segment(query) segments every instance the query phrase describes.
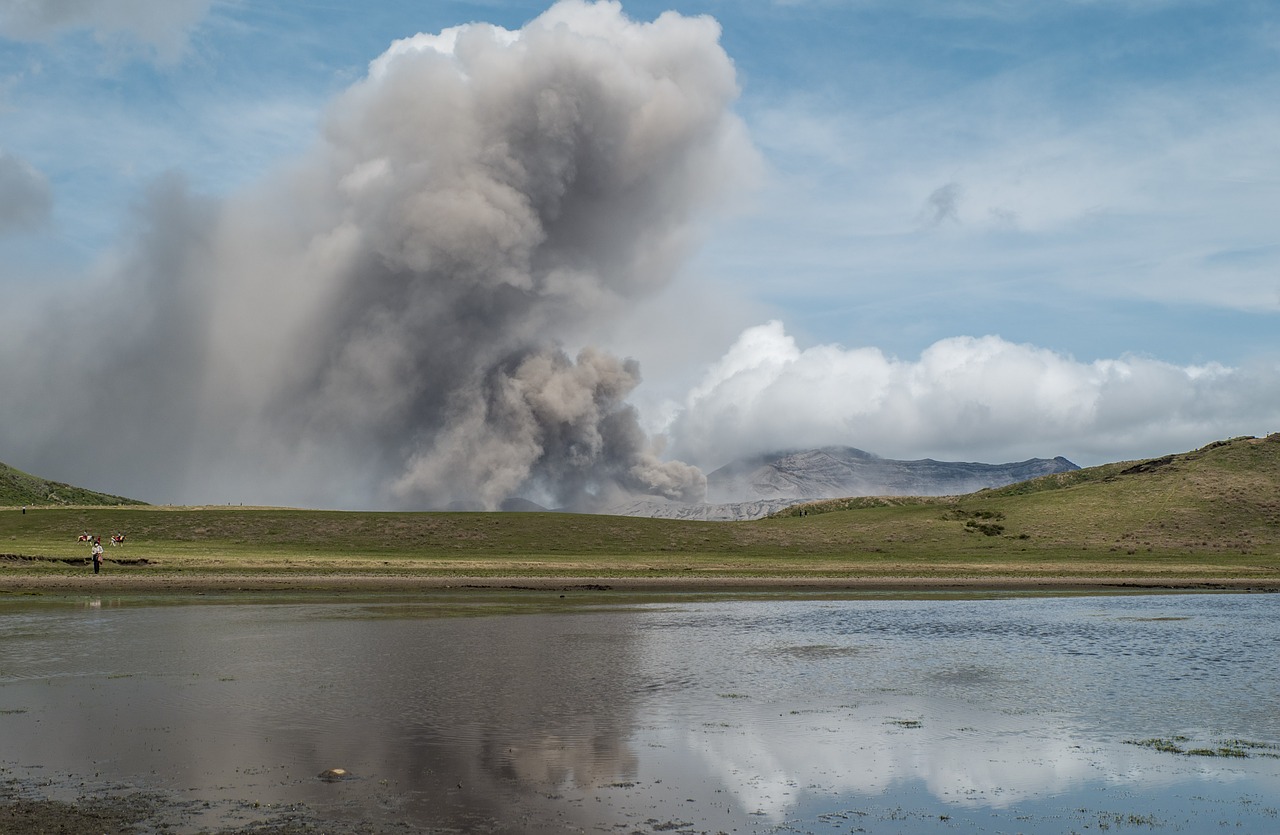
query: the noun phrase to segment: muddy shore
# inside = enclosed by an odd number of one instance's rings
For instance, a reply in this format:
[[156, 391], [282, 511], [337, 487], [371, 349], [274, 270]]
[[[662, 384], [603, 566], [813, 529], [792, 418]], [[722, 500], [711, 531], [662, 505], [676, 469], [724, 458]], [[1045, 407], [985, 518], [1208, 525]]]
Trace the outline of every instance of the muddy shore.
[[85, 575], [0, 573], [0, 594], [32, 592], [161, 592], [168, 593], [216, 591], [367, 591], [406, 592], [433, 590], [501, 589], [514, 590], [678, 593], [813, 592], [1012, 592], [1205, 591], [1280, 592], [1280, 578], [1121, 576], [1064, 576], [1042, 577], [1015, 576], [931, 577], [926, 576], [822, 577], [662, 576], [651, 577], [475, 576], [276, 573], [268, 574], [215, 573], [184, 575], [145, 575], [126, 570]]
[[[129, 833], [167, 831], [198, 832], [202, 835], [301, 835], [321, 832], [333, 835], [380, 835], [387, 830], [350, 822], [326, 820], [301, 805], [265, 811], [248, 802], [236, 803], [240, 816], [255, 819], [247, 825], [213, 828], [192, 825], [190, 819], [193, 807], [201, 805], [159, 793], [134, 791], [123, 787], [84, 794], [70, 802], [40, 796], [40, 788], [12, 781], [0, 784], [0, 833], [23, 835], [46, 833], [61, 835], [125, 835]], [[423, 831], [397, 827], [395, 831], [401, 834]]]

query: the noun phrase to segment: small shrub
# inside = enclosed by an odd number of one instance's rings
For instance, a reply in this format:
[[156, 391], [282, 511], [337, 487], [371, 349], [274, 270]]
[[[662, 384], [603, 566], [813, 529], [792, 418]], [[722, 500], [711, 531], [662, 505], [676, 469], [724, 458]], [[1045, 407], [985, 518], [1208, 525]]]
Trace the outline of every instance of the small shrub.
[[1004, 531], [1004, 526], [993, 523], [981, 523], [971, 519], [965, 525], [966, 529], [981, 533], [987, 536], [1000, 536]]

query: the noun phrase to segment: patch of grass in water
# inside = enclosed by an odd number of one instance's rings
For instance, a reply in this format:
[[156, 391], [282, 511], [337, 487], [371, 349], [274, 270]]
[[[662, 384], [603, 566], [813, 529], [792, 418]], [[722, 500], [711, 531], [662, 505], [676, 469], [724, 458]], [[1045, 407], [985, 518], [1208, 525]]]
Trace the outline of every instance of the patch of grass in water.
[[1258, 756], [1280, 758], [1280, 744], [1276, 743], [1271, 743], [1259, 742], [1235, 738], [1231, 739], [1225, 740], [1223, 744], [1229, 746], [1256, 752]]
[[1243, 759], [1258, 756], [1280, 758], [1280, 745], [1237, 739], [1226, 740], [1210, 747], [1201, 746], [1187, 747], [1182, 744], [1190, 741], [1189, 737], [1177, 735], [1171, 737], [1136, 740], [1128, 740], [1127, 743], [1166, 753], [1188, 756], [1235, 758]]
[[921, 720], [911, 719], [889, 719], [885, 724], [895, 725], [896, 726], [909, 729], [915, 729], [920, 728], [924, 725]]
[[1151, 748], [1166, 753], [1185, 754], [1187, 750], [1178, 743], [1190, 741], [1188, 737], [1179, 735], [1174, 737], [1162, 738], [1152, 738], [1141, 740], [1126, 740], [1128, 744]]
[[1098, 829], [1103, 830], [1109, 829], [1113, 826], [1147, 826], [1156, 827], [1162, 825], [1160, 821], [1152, 815], [1142, 815], [1131, 813], [1101, 813], [1098, 819]]
[[1216, 748], [1193, 748], [1184, 752], [1189, 756], [1224, 757], [1233, 758], [1249, 758], [1249, 753], [1242, 749], [1228, 746], [1220, 746]]

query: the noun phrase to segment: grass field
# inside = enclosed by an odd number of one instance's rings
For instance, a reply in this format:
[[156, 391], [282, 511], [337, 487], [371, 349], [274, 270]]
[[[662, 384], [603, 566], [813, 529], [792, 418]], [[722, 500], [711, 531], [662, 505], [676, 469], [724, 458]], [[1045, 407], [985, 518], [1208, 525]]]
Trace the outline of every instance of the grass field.
[[125, 545], [107, 548], [107, 574], [137, 577], [278, 576], [621, 578], [763, 578], [910, 579], [933, 582], [967, 578], [1128, 579], [1143, 582], [1235, 579], [1280, 588], [1280, 434], [1263, 439], [1238, 439], [1163, 459], [1107, 465], [960, 497], [855, 499], [815, 503], [782, 516], [750, 522], [701, 522], [547, 513], [381, 513], [226, 507], [37, 507], [0, 513], [0, 579], [85, 575], [88, 546], [75, 540], [81, 530], [103, 537], [126, 533]]

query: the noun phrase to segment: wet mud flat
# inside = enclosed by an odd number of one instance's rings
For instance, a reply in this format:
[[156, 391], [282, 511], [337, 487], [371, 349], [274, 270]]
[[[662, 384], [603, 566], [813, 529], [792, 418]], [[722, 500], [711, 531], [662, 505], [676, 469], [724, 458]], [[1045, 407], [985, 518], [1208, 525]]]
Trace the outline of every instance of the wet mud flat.
[[[167, 791], [140, 791], [132, 786], [90, 783], [72, 774], [36, 780], [11, 778], [0, 781], [0, 833], [7, 835], [38, 835], [45, 832], [60, 835], [146, 835], [161, 833], [172, 835], [332, 835], [431, 835], [463, 831], [450, 828], [426, 828], [403, 822], [365, 820], [359, 810], [349, 810], [345, 818], [324, 814], [301, 803], [269, 804], [248, 800], [203, 800]], [[502, 831], [501, 825], [495, 820], [479, 831]]]
[[[357, 830], [341, 830], [309, 815], [303, 809], [281, 812], [275, 819], [258, 820], [247, 826], [212, 829], [195, 824], [192, 819], [207, 812], [194, 813], [193, 806], [204, 806], [191, 801], [181, 801], [163, 794], [132, 791], [125, 787], [78, 795], [68, 801], [46, 798], [40, 786], [9, 780], [0, 788], [0, 833], [31, 835], [38, 833], [57, 833], [61, 835], [103, 835], [107, 833], [198, 832], [222, 835], [238, 835], [252, 833], [276, 835], [298, 835], [322, 830], [337, 833]], [[228, 813], [247, 818], [253, 804], [243, 802], [242, 809]]]
[[55, 832], [67, 835], [99, 835], [103, 833], [136, 830], [137, 825], [155, 818], [157, 804], [152, 798], [138, 794], [117, 797], [81, 798], [74, 802], [66, 802], [26, 797], [31, 792], [8, 784], [0, 803], [0, 833], [32, 833]]

